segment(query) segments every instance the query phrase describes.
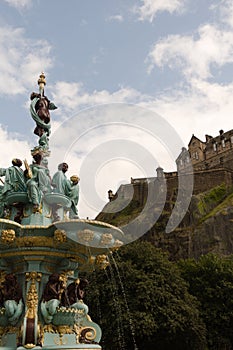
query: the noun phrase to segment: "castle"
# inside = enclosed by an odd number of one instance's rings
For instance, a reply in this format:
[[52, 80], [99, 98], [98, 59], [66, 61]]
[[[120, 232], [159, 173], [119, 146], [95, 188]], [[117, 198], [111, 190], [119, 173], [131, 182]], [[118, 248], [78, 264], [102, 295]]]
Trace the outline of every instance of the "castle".
[[183, 147], [176, 160], [177, 171], [171, 172], [164, 172], [162, 168], [160, 167], [156, 169], [157, 176], [149, 178], [131, 178], [131, 184], [121, 185], [115, 194], [109, 189], [108, 194], [109, 202], [119, 197], [123, 199], [130, 197], [132, 185], [134, 189], [134, 199], [138, 201], [141, 206], [144, 203], [147, 184], [153, 182], [155, 187], [156, 192], [161, 186], [161, 180], [165, 180], [167, 188], [167, 200], [172, 201], [176, 195], [178, 187], [179, 177], [185, 177], [192, 172], [194, 181], [193, 188], [193, 194], [204, 192], [224, 183], [227, 187], [231, 187], [233, 184], [233, 130], [225, 132], [221, 129], [218, 136], [213, 137], [209, 135], [206, 135], [206, 140], [202, 141], [193, 134], [187, 148]]

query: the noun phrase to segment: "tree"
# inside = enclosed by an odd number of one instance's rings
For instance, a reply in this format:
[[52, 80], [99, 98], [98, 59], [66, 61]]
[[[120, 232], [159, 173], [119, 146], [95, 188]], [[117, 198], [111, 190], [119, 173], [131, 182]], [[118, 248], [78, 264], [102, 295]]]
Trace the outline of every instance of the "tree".
[[[178, 268], [168, 260], [167, 256], [148, 242], [135, 242], [123, 247], [110, 258], [111, 264], [106, 270], [89, 276], [91, 283], [87, 302], [95, 319], [101, 326], [103, 330], [103, 349], [148, 349], [184, 349], [200, 350], [205, 348], [205, 327], [200, 318], [196, 299], [188, 293], [186, 282], [181, 278]], [[95, 308], [95, 316], [92, 312]]]
[[185, 261], [181, 261], [179, 264], [183, 278], [189, 283], [189, 292], [199, 300], [200, 304], [200, 312], [207, 329], [207, 337], [209, 349], [221, 349], [228, 350], [233, 349], [233, 262], [232, 257], [222, 258], [213, 254], [209, 254], [204, 256], [203, 256], [197, 261], [190, 259]]

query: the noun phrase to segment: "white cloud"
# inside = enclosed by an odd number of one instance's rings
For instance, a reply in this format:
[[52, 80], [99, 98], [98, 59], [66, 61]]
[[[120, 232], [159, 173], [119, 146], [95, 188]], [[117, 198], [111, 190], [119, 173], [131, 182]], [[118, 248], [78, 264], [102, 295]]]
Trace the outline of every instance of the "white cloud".
[[232, 0], [221, 0], [221, 1], [211, 6], [210, 9], [218, 13], [219, 15], [219, 17], [222, 23], [224, 23], [228, 25], [232, 28], [233, 26], [233, 5]]
[[[51, 155], [50, 165], [54, 170], [59, 162], [66, 161], [69, 165], [69, 176], [73, 173], [78, 173], [81, 177], [80, 186], [81, 190], [80, 199], [80, 215], [83, 217], [87, 216], [94, 217], [102, 208], [106, 202], [107, 198], [107, 192], [110, 188], [114, 191], [116, 191], [120, 181], [130, 183], [130, 176], [137, 177], [142, 177], [155, 176], [157, 166], [160, 165], [167, 169], [172, 163], [174, 169], [175, 164], [174, 160], [164, 144], [159, 140], [159, 133], [160, 127], [156, 122], [156, 114], [148, 110], [131, 104], [117, 103], [109, 104], [98, 106], [83, 110], [64, 121], [51, 136], [50, 141], [52, 154]], [[138, 121], [139, 118], [141, 122], [141, 127]]]
[[10, 133], [5, 129], [3, 129], [0, 124], [0, 157], [1, 161], [0, 165], [3, 169], [4, 168], [11, 166], [11, 160], [14, 158], [18, 158], [24, 161], [25, 157], [29, 162], [31, 159], [30, 150], [31, 148], [29, 144], [25, 141], [21, 140], [20, 139], [19, 135], [15, 135]]
[[143, 21], [148, 20], [152, 22], [156, 16], [158, 12], [161, 12], [166, 11], [170, 13], [177, 12], [181, 12], [183, 11], [185, 6], [186, 0], [140, 0], [144, 3], [139, 7], [135, 7], [134, 10], [138, 15], [139, 16], [139, 20]]
[[17, 9], [21, 10], [22, 9], [30, 7], [32, 4], [32, 0], [3, 0], [6, 2], [11, 6], [16, 8]]
[[123, 22], [124, 19], [122, 15], [118, 14], [119, 15], [113, 15], [108, 17], [107, 20], [108, 21], [112, 21]]
[[52, 66], [51, 47], [47, 41], [43, 40], [33, 40], [26, 37], [23, 28], [4, 27], [0, 27], [0, 77], [1, 75], [0, 84], [0, 94], [8, 94], [12, 95], [25, 93], [26, 89], [30, 87], [32, 83], [36, 81], [40, 72], [43, 71], [47, 71]]
[[149, 63], [149, 67], [148, 71], [151, 72], [155, 65], [162, 67], [167, 65], [172, 69], [181, 68], [183, 73], [188, 79], [191, 77], [196, 77], [204, 79], [211, 77], [211, 70], [212, 66], [217, 67], [221, 67], [227, 63], [233, 63], [233, 32], [221, 30], [213, 25], [207, 24], [200, 27], [196, 35], [185, 36], [177, 35], [169, 35], [168, 37], [157, 42], [152, 50], [149, 54], [147, 60]]
[[148, 103], [142, 103], [142, 105], [155, 111], [167, 120], [181, 137], [186, 147], [193, 133], [202, 140], [205, 140], [205, 134], [209, 134], [213, 136], [217, 135], [219, 130], [222, 129], [226, 131], [232, 129], [233, 99], [232, 101], [233, 88], [233, 84], [225, 84], [227, 85], [206, 82], [200, 79], [192, 79], [190, 82], [190, 87], [186, 91], [178, 90], [174, 90], [160, 95], [159, 97]]
[[65, 111], [65, 113], [75, 112], [81, 108], [89, 107], [91, 106], [109, 103], [119, 103], [123, 102], [128, 103], [133, 103], [138, 102], [146, 98], [135, 89], [126, 87], [122, 87], [118, 90], [112, 93], [106, 90], [96, 91], [98, 90], [93, 91], [92, 93], [88, 93], [85, 89], [82, 83], [73, 83], [61, 81], [56, 83], [53, 89], [52, 93], [54, 101], [58, 105], [61, 112]]

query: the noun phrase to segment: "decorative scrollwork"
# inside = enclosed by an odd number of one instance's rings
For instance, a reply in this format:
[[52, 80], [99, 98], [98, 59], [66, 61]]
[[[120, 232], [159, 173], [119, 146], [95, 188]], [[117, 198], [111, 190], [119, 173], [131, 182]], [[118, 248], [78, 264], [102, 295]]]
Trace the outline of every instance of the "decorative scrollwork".
[[95, 328], [91, 327], [85, 327], [81, 329], [80, 335], [79, 339], [80, 343], [92, 343], [96, 337], [96, 333], [97, 335]]

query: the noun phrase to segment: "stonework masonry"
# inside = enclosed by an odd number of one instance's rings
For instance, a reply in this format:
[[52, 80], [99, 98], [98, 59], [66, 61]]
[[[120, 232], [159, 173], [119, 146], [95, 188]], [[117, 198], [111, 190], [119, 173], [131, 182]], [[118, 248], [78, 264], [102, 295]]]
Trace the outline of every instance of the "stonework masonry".
[[176, 160], [177, 171], [171, 172], [163, 172], [162, 167], [156, 168], [157, 176], [149, 178], [131, 178], [131, 184], [121, 185], [116, 194], [112, 195], [111, 200], [113, 200], [120, 196], [123, 199], [132, 198], [132, 190], [133, 192], [133, 199], [137, 201], [139, 205], [143, 205], [147, 196], [147, 188], [149, 183], [153, 183], [155, 193], [158, 193], [162, 183], [166, 183], [167, 200], [171, 200], [177, 195], [179, 180], [182, 176], [185, 184], [184, 178], [190, 179], [189, 174], [192, 173], [194, 182], [193, 185], [193, 194], [195, 195], [209, 190], [212, 188], [224, 183], [229, 189], [233, 184], [233, 129], [224, 133], [221, 129], [219, 135], [215, 137], [206, 134], [206, 140], [204, 141], [199, 140], [196, 136], [192, 136], [187, 149], [184, 146]]

